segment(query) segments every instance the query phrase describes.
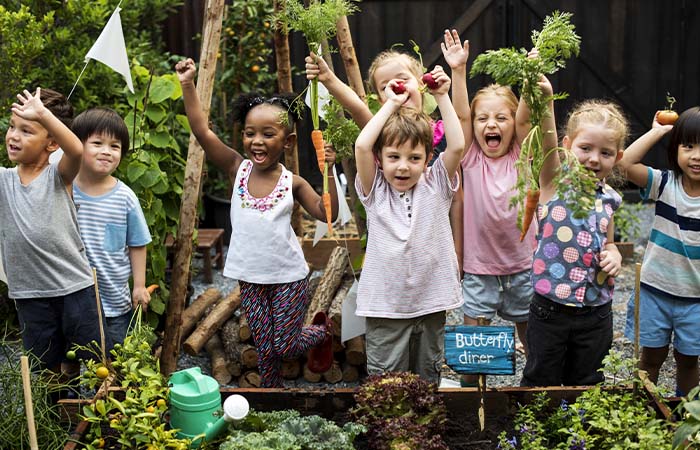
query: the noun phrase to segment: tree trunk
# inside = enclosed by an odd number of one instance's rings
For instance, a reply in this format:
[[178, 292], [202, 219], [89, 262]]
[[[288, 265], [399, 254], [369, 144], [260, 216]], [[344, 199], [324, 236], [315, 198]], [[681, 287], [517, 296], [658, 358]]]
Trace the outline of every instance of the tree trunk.
[[338, 246], [333, 251], [330, 256], [320, 282], [309, 305], [304, 322], [307, 325], [311, 324], [313, 318], [316, 313], [320, 311], [327, 312], [330, 305], [346, 271], [348, 262], [348, 251], [343, 247]]
[[205, 348], [211, 359], [211, 368], [212, 376], [218, 381], [220, 385], [226, 385], [230, 383], [232, 376], [228, 369], [224, 351], [221, 340], [216, 332], [206, 343]]
[[183, 344], [183, 348], [186, 353], [190, 355], [197, 355], [204, 345], [219, 329], [231, 316], [241, 303], [240, 292], [238, 285], [229, 295], [218, 303], [210, 314], [206, 316]]
[[[168, 302], [163, 347], [160, 363], [161, 371], [167, 378], [177, 367], [181, 341], [182, 312], [185, 304], [192, 252], [192, 238], [195, 225], [198, 216], [197, 207], [199, 196], [201, 176], [204, 159], [204, 153], [194, 137], [190, 135], [188, 151], [177, 236], [177, 251], [175, 255], [172, 274], [171, 296]], [[209, 0], [207, 4], [197, 85], [197, 91], [203, 110], [204, 116], [208, 118], [216, 67], [216, 56], [218, 52], [222, 23], [224, 0]]]
[[213, 288], [209, 288], [197, 297], [183, 313], [182, 316], [182, 328], [181, 335], [184, 339], [189, 335], [204, 314], [207, 308], [219, 300], [222, 296], [221, 292], [217, 289]]
[[[288, 32], [286, 28], [275, 27], [274, 38], [275, 55], [276, 59], [278, 88], [280, 93], [293, 93], [292, 75], [290, 59], [290, 52], [288, 38]], [[293, 173], [299, 175], [298, 147], [296, 141], [290, 152], [285, 152], [285, 167]], [[299, 203], [295, 201], [291, 220], [292, 228], [297, 236], [303, 236], [302, 215]], [[273, 5], [274, 13], [277, 14], [285, 9], [286, 0], [274, 0]]]
[[342, 306], [349, 290], [354, 282], [354, 278], [351, 274], [344, 277], [341, 285], [334, 297], [328, 309], [328, 316], [333, 323], [333, 327], [332, 331], [334, 336], [339, 337], [341, 336], [342, 319]]
[[366, 364], [366, 356], [364, 336], [358, 336], [349, 340], [345, 343], [346, 347], [346, 361], [351, 364], [359, 366], [362, 366]]

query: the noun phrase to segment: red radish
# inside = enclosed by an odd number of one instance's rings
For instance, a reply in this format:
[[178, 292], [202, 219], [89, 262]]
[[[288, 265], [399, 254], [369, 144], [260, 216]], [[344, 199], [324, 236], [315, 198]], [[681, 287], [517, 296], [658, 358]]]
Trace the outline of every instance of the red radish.
[[406, 92], [406, 88], [403, 82], [397, 82], [397, 84], [392, 87], [393, 92], [398, 95], [400, 95]]
[[423, 83], [430, 89], [433, 90], [439, 87], [438, 83], [435, 80], [432, 74], [428, 72], [423, 75], [422, 78]]

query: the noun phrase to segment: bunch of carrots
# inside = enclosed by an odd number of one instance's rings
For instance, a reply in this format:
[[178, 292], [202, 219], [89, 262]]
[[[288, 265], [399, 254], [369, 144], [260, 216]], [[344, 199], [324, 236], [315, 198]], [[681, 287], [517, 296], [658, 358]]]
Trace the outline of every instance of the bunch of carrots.
[[[524, 239], [532, 221], [539, 201], [539, 176], [544, 162], [550, 152], [560, 150], [556, 148], [545, 151], [542, 147], [543, 137], [540, 123], [548, 113], [547, 106], [549, 101], [565, 98], [565, 93], [556, 94], [552, 97], [546, 97], [538, 86], [538, 82], [543, 74], [551, 75], [565, 66], [565, 60], [579, 53], [580, 39], [570, 22], [571, 14], [556, 11], [550, 16], [546, 17], [541, 31], [532, 31], [532, 41], [539, 54], [539, 58], [528, 58], [528, 52], [524, 49], [517, 50], [510, 48], [487, 51], [476, 58], [472, 68], [472, 76], [482, 73], [490, 75], [501, 85], [518, 85], [523, 98], [530, 110], [530, 131], [522, 143], [520, 157], [516, 164], [518, 171], [518, 179], [514, 188], [517, 192], [511, 199], [511, 206], [520, 206], [518, 212], [518, 220], [521, 231], [520, 240]], [[586, 199], [575, 199], [576, 203], [571, 206], [576, 213], [589, 203]], [[569, 181], [583, 175], [580, 170], [570, 170], [566, 175]], [[593, 193], [582, 192], [584, 197]], [[558, 182], [564, 178], [559, 177]]]

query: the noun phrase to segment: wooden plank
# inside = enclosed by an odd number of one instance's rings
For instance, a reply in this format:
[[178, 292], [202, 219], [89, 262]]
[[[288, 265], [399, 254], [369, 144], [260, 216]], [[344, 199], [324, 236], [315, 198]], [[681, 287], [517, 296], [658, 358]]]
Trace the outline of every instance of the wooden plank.
[[445, 327], [445, 354], [446, 364], [456, 372], [462, 374], [472, 374], [511, 375], [515, 373], [515, 340], [514, 327], [476, 326], [457, 325]]

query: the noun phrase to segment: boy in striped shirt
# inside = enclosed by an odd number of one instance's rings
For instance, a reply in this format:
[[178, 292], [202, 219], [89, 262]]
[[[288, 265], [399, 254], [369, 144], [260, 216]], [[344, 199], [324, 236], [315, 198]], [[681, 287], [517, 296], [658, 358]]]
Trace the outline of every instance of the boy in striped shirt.
[[[125, 338], [134, 309], [140, 304], [145, 311], [150, 300], [145, 284], [147, 246], [152, 240], [138, 199], [131, 189], [112, 175], [129, 147], [129, 134], [125, 122], [114, 110], [103, 108], [93, 108], [82, 113], [73, 120], [72, 130], [83, 143], [84, 149], [80, 170], [74, 184], [74, 197], [81, 236], [84, 242], [90, 264], [96, 269], [99, 291], [107, 323], [107, 332], [113, 343], [121, 343]], [[129, 287], [129, 276], [133, 276], [133, 292]]]

